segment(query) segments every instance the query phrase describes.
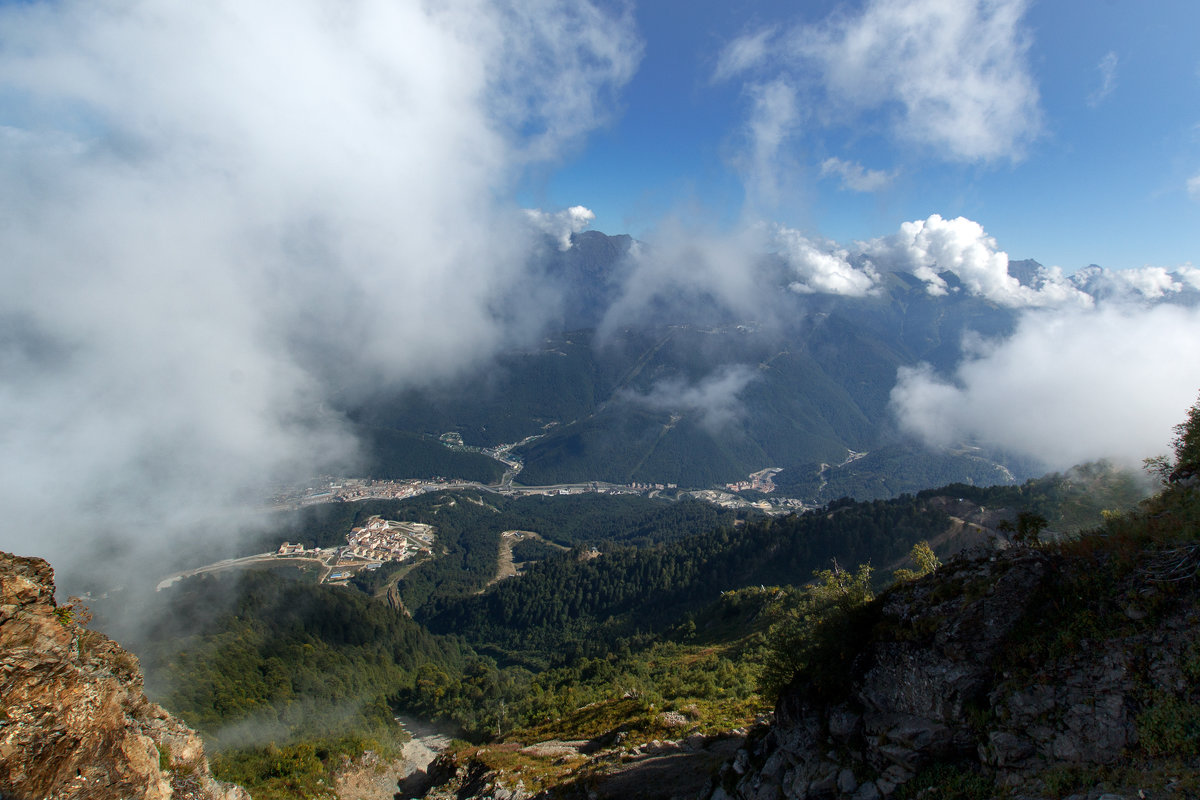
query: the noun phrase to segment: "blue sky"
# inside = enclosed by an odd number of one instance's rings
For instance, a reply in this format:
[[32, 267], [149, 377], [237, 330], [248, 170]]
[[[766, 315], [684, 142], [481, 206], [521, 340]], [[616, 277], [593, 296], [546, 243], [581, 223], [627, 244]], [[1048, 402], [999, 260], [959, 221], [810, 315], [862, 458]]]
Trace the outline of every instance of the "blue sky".
[[[1151, 3], [1091, 2], [997, 3], [1015, 7], [1011, 63], [1035, 91], [1031, 103], [1010, 113], [1028, 131], [1018, 143], [986, 155], [946, 158], [944, 146], [898, 132], [895, 101], [861, 107], [834, 119], [821, 119], [828, 98], [815, 65], [789, 62], [786, 52], [769, 52], [756, 70], [714, 81], [721, 55], [736, 39], [773, 29], [777, 35], [839, 19], [869, 27], [872, 9], [900, 5], [935, 18], [939, 7], [972, 5], [936, 2], [850, 3], [643, 3], [633, 10], [644, 50], [636, 72], [621, 92], [609, 122], [563, 160], [528, 173], [519, 191], [522, 202], [548, 209], [582, 204], [596, 212], [595, 229], [643, 235], [669, 214], [703, 225], [733, 225], [751, 214], [845, 243], [891, 233], [905, 220], [963, 215], [979, 222], [1013, 258], [1030, 258], [1071, 271], [1093, 262], [1111, 268], [1158, 266], [1171, 268], [1200, 260], [1200, 187], [1188, 192], [1188, 181], [1200, 175], [1200, 4], [1187, 0], [1157, 0]], [[782, 76], [794, 87], [798, 118], [779, 151], [781, 183], [771, 203], [747, 203], [746, 179], [736, 165], [747, 149], [746, 128], [752, 112], [754, 87]], [[874, 191], [852, 191], [820, 166], [831, 157], [895, 176]], [[952, 58], [937, 66], [954, 70]]]

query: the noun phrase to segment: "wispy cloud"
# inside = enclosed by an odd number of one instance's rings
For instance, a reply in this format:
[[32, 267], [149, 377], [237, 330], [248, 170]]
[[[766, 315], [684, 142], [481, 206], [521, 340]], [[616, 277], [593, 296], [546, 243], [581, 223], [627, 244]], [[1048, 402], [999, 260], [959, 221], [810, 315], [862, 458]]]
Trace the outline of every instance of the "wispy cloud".
[[745, 365], [735, 364], [720, 367], [694, 383], [679, 379], [667, 379], [658, 382], [646, 393], [628, 391], [620, 395], [621, 401], [678, 415], [693, 415], [702, 426], [713, 432], [717, 432], [739, 419], [745, 411], [739, 395], [760, 375], [756, 368]]
[[777, 206], [787, 185], [786, 177], [790, 172], [785, 145], [796, 129], [799, 119], [795, 89], [786, 80], [774, 80], [767, 83], [754, 85], [748, 88], [754, 104], [746, 126], [747, 150], [737, 163], [746, 186], [749, 204], [755, 210], [761, 211]]
[[1042, 125], [1038, 90], [1027, 63], [1029, 36], [1021, 22], [1028, 4], [1025, 0], [871, 0], [858, 13], [836, 14], [817, 24], [799, 24], [772, 37], [765, 31], [737, 38], [723, 51], [716, 74], [726, 78], [741, 74], [758, 83], [771, 73], [805, 91], [807, 104], [819, 110], [823, 119], [845, 122], [868, 112], [888, 114], [890, 132], [898, 139], [924, 146], [941, 158], [952, 161], [1020, 160], [1030, 142], [1039, 135]]
[[771, 54], [771, 40], [777, 32], [777, 28], [771, 27], [735, 38], [724, 47], [719, 55], [716, 67], [712, 78], [714, 82], [720, 82], [737, 76], [762, 64]]
[[1041, 124], [1036, 85], [1025, 61], [1029, 38], [1020, 23], [1028, 4], [1023, 0], [996, 0], [946, 3], [941, 0], [872, 0], [859, 15], [834, 18], [824, 25], [799, 27], [792, 38], [794, 53], [814, 64], [821, 72], [828, 101], [860, 109], [877, 109], [894, 103], [902, 110], [893, 123], [899, 136], [932, 148], [950, 160], [1020, 159], [1028, 142], [1038, 134]]
[[859, 163], [846, 161], [836, 157], [830, 157], [821, 163], [821, 177], [827, 177], [832, 176], [840, 178], [840, 182], [843, 188], [858, 192], [876, 192], [888, 187], [895, 178], [895, 173], [881, 170], [866, 169]]
[[1117, 69], [1119, 61], [1117, 54], [1109, 50], [1097, 65], [1100, 76], [1100, 84], [1087, 98], [1088, 106], [1094, 108], [1102, 104], [1114, 90], [1116, 86]]

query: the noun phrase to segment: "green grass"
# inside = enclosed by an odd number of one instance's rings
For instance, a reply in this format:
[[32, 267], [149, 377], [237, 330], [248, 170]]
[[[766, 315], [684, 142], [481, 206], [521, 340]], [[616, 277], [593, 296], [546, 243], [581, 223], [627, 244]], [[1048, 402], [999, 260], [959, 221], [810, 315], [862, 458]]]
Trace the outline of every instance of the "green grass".
[[1003, 789], [995, 788], [992, 777], [970, 765], [964, 765], [937, 763], [923, 769], [911, 780], [899, 788], [895, 795], [896, 800], [911, 800], [918, 797], [930, 800], [944, 798], [948, 800], [991, 800], [1007, 796]]

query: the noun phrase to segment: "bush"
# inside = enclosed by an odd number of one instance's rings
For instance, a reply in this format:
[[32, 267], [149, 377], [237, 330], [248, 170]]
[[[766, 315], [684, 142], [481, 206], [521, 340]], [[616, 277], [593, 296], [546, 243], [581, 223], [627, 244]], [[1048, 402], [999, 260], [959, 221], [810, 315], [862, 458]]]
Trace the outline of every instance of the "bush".
[[853, 575], [840, 567], [835, 561], [832, 569], [813, 572], [816, 582], [804, 587], [804, 595], [781, 622], [775, 624], [768, 632], [760, 690], [764, 697], [776, 697], [801, 673], [819, 689], [830, 690], [841, 684], [845, 678], [846, 646], [857, 646], [860, 639], [848, 630], [862, 627], [864, 616], [861, 611], [873, 598], [871, 579], [872, 567], [862, 564]]

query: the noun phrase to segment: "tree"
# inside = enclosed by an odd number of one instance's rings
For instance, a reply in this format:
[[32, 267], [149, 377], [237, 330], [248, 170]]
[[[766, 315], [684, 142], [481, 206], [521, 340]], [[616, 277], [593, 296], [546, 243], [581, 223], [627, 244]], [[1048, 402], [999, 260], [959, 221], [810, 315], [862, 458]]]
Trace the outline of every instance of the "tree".
[[810, 665], [815, 654], [826, 644], [829, 637], [821, 634], [837, 631], [852, 613], [874, 599], [870, 583], [872, 568], [868, 563], [860, 565], [856, 573], [847, 572], [834, 560], [831, 569], [813, 571], [815, 581], [803, 588], [804, 594], [798, 605], [788, 610], [784, 618], [768, 631], [760, 689], [764, 696], [777, 697], [796, 675]]
[[1175, 452], [1175, 466], [1169, 477], [1171, 484], [1186, 480], [1200, 472], [1200, 399], [1188, 409], [1186, 419], [1174, 428], [1176, 434], [1172, 444]]
[[895, 581], [899, 583], [912, 581], [931, 573], [941, 566], [941, 563], [927, 541], [921, 541], [914, 545], [908, 557], [918, 569], [914, 570], [902, 568], [895, 571], [894, 575]]
[[1010, 537], [1015, 544], [1026, 544], [1035, 547], [1040, 544], [1040, 534], [1049, 524], [1047, 519], [1041, 515], [1030, 511], [1022, 511], [1018, 513], [1016, 527], [1008, 520], [1003, 520], [997, 525], [998, 529]]

